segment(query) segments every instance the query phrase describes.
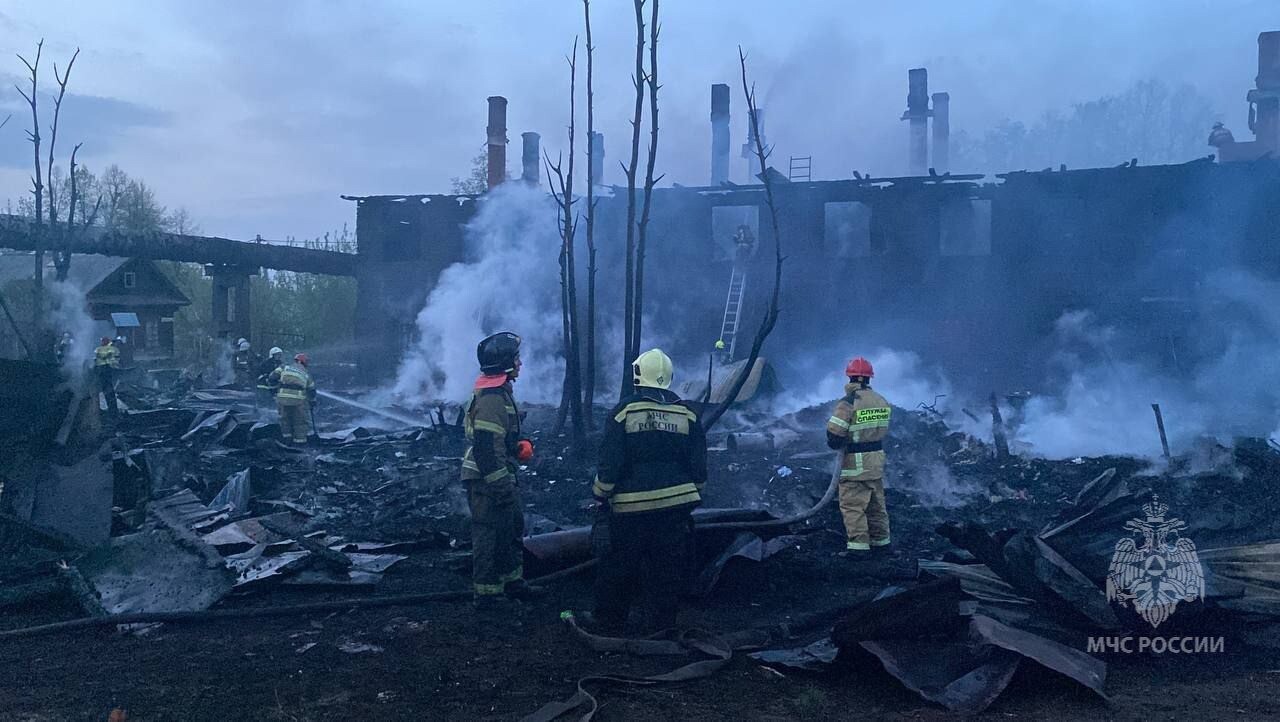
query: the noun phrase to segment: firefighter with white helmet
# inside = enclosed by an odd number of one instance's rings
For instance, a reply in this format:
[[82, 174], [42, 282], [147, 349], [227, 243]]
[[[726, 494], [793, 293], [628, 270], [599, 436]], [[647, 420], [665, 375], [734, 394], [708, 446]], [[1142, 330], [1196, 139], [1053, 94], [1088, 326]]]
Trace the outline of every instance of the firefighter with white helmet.
[[267, 358], [262, 361], [257, 370], [256, 386], [257, 392], [257, 405], [269, 407], [271, 399], [275, 396], [276, 387], [272, 379], [272, 372], [284, 365], [284, 350], [277, 346], [271, 348]]
[[634, 393], [621, 401], [606, 422], [593, 494], [601, 509], [593, 533], [599, 565], [597, 576], [595, 612], [582, 618], [602, 631], [619, 631], [625, 624], [634, 601], [639, 598], [648, 617], [639, 621], [643, 631], [654, 631], [674, 626], [692, 544], [691, 511], [701, 503], [701, 492], [707, 479], [706, 436], [697, 413], [669, 389], [673, 374], [672, 360], [658, 348], [643, 352], [633, 363]]

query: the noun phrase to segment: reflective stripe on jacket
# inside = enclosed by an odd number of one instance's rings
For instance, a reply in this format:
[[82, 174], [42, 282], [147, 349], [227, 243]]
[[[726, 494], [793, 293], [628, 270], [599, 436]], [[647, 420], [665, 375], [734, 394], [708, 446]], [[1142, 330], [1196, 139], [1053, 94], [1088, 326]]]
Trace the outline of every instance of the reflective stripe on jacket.
[[95, 348], [94, 367], [108, 366], [115, 368], [119, 368], [120, 356], [120, 351], [115, 345], [101, 345]]
[[314, 382], [305, 368], [297, 364], [289, 363], [283, 365], [270, 373], [268, 377], [268, 383], [276, 386], [276, 401], [289, 405], [298, 405], [312, 398], [315, 387]]
[[607, 501], [612, 513], [629, 514], [696, 506], [701, 500], [700, 492], [707, 478], [705, 433], [695, 412], [681, 403], [677, 395], [667, 390], [639, 387], [634, 395], [617, 406], [607, 422], [600, 453], [599, 470], [591, 491], [598, 500]]
[[465, 481], [482, 480], [488, 482], [495, 482], [514, 474], [518, 467], [515, 457], [515, 447], [520, 438], [520, 422], [519, 413], [513, 397], [511, 383], [507, 383], [499, 387], [478, 389], [474, 393], [464, 421], [464, 429], [468, 444], [462, 460], [461, 478]]
[[868, 386], [849, 384], [845, 386], [846, 396], [837, 404], [827, 424], [828, 446], [844, 450], [841, 466], [841, 480], [866, 481], [883, 479], [885, 462], [883, 442], [888, 433], [892, 408], [884, 398]]

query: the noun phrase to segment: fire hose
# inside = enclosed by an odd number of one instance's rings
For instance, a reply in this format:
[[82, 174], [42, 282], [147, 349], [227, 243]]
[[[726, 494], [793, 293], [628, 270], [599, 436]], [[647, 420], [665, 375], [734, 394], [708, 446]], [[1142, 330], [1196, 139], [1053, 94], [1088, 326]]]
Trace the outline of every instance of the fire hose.
[[[456, 601], [471, 598], [471, 590], [441, 592], [329, 601], [277, 607], [264, 607], [241, 609], [127, 613], [70, 620], [5, 631], [0, 631], [0, 641], [10, 639], [98, 627], [135, 624], [204, 622], [231, 619], [260, 618], [336, 611], [348, 609], [394, 606], [411, 606], [428, 602]], [[777, 520], [709, 523], [695, 526], [695, 530], [744, 530], [788, 526], [813, 517], [834, 498], [838, 485], [840, 469], [837, 461], [829, 484], [823, 496], [812, 508], [795, 515]], [[529, 580], [530, 584], [537, 586], [559, 581], [595, 567], [596, 559], [589, 559], [575, 565]]]

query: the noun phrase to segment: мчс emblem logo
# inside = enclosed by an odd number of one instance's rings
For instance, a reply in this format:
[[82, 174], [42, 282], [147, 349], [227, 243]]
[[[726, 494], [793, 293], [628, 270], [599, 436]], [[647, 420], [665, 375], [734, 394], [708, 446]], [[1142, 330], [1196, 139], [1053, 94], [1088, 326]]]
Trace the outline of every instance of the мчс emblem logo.
[[1125, 529], [1136, 534], [1116, 542], [1108, 573], [1106, 587], [1107, 598], [1126, 608], [1130, 601], [1139, 615], [1155, 628], [1172, 616], [1179, 601], [1191, 602], [1204, 597], [1204, 576], [1194, 542], [1178, 533], [1188, 525], [1180, 519], [1165, 519], [1169, 507], [1153, 495], [1151, 502], [1142, 506], [1146, 519], [1134, 518], [1125, 523]]

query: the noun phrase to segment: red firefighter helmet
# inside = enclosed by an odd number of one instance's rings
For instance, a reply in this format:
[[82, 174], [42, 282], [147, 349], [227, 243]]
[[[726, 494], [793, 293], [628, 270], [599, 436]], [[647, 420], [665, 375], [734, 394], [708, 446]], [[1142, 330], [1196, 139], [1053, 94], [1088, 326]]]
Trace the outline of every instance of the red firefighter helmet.
[[874, 371], [871, 363], [863, 357], [857, 357], [850, 361], [846, 367], [846, 376], [851, 377], [863, 377], [870, 378], [874, 376]]
[[299, 353], [295, 355], [294, 360], [298, 363], [304, 366], [308, 366], [308, 356], [304, 353]]

